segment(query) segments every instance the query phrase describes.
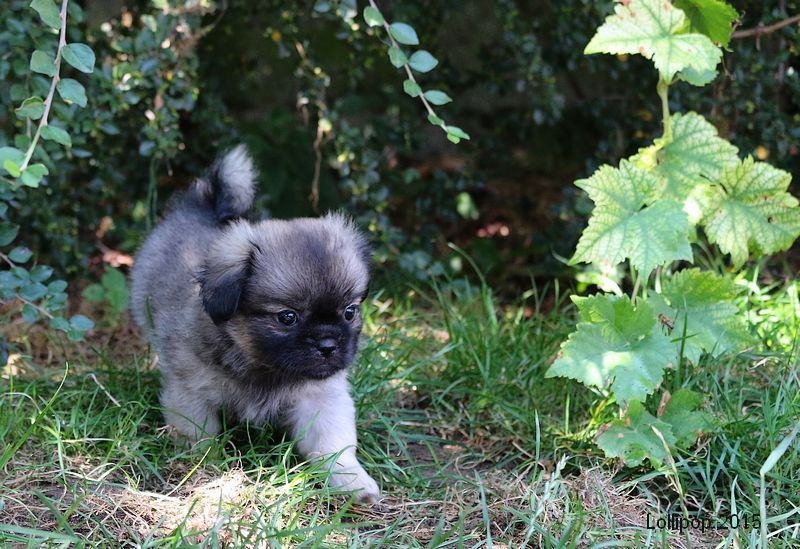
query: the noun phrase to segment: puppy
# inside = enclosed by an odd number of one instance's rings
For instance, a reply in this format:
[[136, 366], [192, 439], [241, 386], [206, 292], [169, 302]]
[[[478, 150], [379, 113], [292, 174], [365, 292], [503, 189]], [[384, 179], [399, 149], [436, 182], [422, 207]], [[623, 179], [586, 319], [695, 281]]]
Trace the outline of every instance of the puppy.
[[357, 492], [360, 501], [376, 502], [380, 489], [356, 459], [355, 411], [346, 373], [356, 354], [361, 327], [360, 304], [366, 298], [369, 276], [370, 249], [364, 237], [344, 216], [331, 214], [319, 219], [267, 220], [253, 223], [243, 218], [254, 200], [256, 173], [245, 147], [239, 146], [217, 161], [205, 176], [195, 181], [188, 192], [178, 198], [163, 221], [153, 230], [137, 254], [132, 273], [132, 310], [134, 319], [155, 347], [162, 376], [161, 402], [167, 423], [191, 440], [217, 434], [221, 428], [220, 413], [223, 409], [239, 419], [258, 424], [270, 422], [288, 430], [302, 455], [313, 460], [334, 456], [330, 484]]

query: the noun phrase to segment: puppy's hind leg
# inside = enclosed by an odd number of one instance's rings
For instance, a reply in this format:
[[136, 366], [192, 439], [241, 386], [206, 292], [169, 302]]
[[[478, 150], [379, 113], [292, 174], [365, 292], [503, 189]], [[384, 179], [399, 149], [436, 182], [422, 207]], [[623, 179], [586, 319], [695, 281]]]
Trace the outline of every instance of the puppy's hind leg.
[[221, 429], [218, 406], [216, 406], [200, 391], [181, 380], [165, 374], [162, 380], [162, 389], [160, 401], [164, 409], [164, 415], [166, 423], [172, 426], [182, 435], [194, 442], [206, 436], [213, 436], [219, 433]]
[[356, 454], [357, 442], [355, 420], [355, 410], [346, 378], [343, 374], [318, 383], [312, 383], [300, 390], [287, 416], [288, 426], [292, 435], [297, 441], [297, 447], [301, 454], [312, 460], [323, 459], [336, 454], [336, 460], [331, 466], [330, 485], [358, 492], [358, 500], [367, 503], [374, 503], [378, 501], [380, 493], [377, 483], [369, 476], [358, 461]]

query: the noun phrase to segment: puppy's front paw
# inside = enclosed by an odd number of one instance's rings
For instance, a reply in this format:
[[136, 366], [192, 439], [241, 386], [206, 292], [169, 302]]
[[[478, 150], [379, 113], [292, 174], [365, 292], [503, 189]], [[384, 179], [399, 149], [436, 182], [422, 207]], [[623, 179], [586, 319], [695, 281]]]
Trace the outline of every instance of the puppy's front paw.
[[368, 504], [374, 504], [378, 502], [380, 498], [380, 491], [375, 480], [370, 477], [363, 468], [358, 468], [345, 471], [341, 470], [332, 473], [329, 481], [331, 486], [349, 491], [357, 492], [356, 496], [359, 503]]

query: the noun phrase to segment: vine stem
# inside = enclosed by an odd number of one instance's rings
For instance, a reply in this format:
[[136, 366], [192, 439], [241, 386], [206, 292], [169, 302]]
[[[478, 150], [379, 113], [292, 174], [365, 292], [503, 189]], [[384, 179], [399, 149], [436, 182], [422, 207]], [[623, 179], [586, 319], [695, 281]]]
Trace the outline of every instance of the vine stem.
[[57, 85], [60, 80], [60, 67], [63, 49], [66, 45], [67, 9], [69, 0], [62, 0], [62, 4], [60, 12], [60, 19], [61, 25], [57, 51], [54, 61], [55, 71], [47, 96], [44, 102], [44, 110], [34, 135], [26, 153], [23, 163], [20, 167], [20, 171], [24, 171], [27, 167], [31, 159], [41, 135], [42, 129], [48, 125], [48, 117], [52, 104]]
[[[400, 49], [399, 44], [396, 42], [391, 33], [390, 26], [384, 16], [383, 26], [387, 33], [393, 47]], [[436, 116], [435, 112], [421, 91], [418, 97], [419, 97], [430, 116]], [[416, 80], [408, 63], [404, 63], [403, 65], [407, 75], [410, 80], [419, 86], [418, 82]], [[383, 15], [375, 0], [368, 0], [371, 6]], [[442, 122], [441, 126], [444, 130], [444, 125]]]
[[657, 92], [661, 100], [662, 112], [662, 116], [664, 128], [663, 138], [667, 140], [671, 140], [672, 134], [671, 116], [670, 114], [668, 100], [668, 89], [670, 84], [663, 79], [660, 78], [657, 87]]

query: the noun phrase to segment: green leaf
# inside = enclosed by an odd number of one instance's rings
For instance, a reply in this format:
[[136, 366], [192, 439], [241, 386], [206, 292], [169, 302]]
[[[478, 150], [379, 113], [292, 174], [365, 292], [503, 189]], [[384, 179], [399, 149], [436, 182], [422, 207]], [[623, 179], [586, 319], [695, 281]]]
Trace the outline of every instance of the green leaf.
[[366, 23], [371, 27], [380, 26], [384, 24], [385, 20], [380, 11], [375, 8], [371, 6], [366, 6], [363, 11], [363, 16]]
[[104, 300], [105, 296], [105, 290], [101, 284], [94, 283], [87, 286], [81, 293], [82, 297], [93, 303], [100, 303]]
[[78, 314], [70, 318], [70, 326], [77, 331], [84, 332], [93, 328], [94, 326], [94, 322], [86, 316]]
[[53, 270], [51, 267], [43, 265], [38, 265], [29, 271], [29, 276], [31, 281], [38, 282], [42, 282], [48, 279], [53, 274]]
[[416, 31], [409, 25], [405, 23], [398, 23], [400, 22], [390, 24], [390, 34], [398, 43], [406, 45], [419, 45], [419, 40]]
[[15, 111], [18, 116], [28, 118], [35, 120], [41, 118], [44, 112], [44, 102], [40, 97], [37, 96], [31, 97], [24, 100], [19, 108]]
[[19, 295], [24, 299], [31, 301], [36, 301], [43, 297], [47, 294], [47, 287], [39, 282], [34, 282], [25, 286], [19, 291]]
[[732, 30], [732, 26], [738, 17], [736, 10], [725, 2], [720, 0], [674, 0], [674, 5], [683, 11], [689, 20], [689, 31], [701, 33], [707, 36], [714, 42], [724, 47], [728, 46]]
[[409, 59], [409, 64], [413, 70], [423, 73], [426, 73], [430, 71], [438, 65], [438, 60], [427, 51], [425, 50], [420, 50], [413, 53]]
[[119, 270], [114, 268], [108, 268], [101, 279], [101, 283], [106, 290], [106, 297], [111, 307], [112, 311], [116, 314], [122, 313], [127, 307], [129, 296], [125, 275]]
[[5, 147], [0, 147], [0, 163], [10, 160], [17, 165], [21, 165], [24, 161], [25, 154], [17, 148], [4, 146]]
[[16, 178], [20, 177], [21, 173], [21, 168], [17, 163], [10, 159], [3, 160], [3, 167], [12, 177]]
[[652, 296], [658, 312], [667, 316], [673, 327], [669, 332], [672, 338], [680, 346], [683, 337], [684, 356], [697, 365], [703, 351], [715, 357], [730, 352], [741, 352], [753, 342], [735, 303], [735, 299], [741, 292], [740, 288], [729, 278], [722, 277], [712, 272], [695, 269], [687, 269], [674, 274], [663, 281], [661, 296], [667, 302], [669, 310], [659, 306], [657, 296]]
[[57, 7], [52, 0], [33, 0], [29, 6], [36, 11], [40, 16], [43, 22], [54, 29], [60, 29], [61, 25], [61, 20], [58, 8]]
[[85, 107], [87, 103], [87, 99], [84, 87], [74, 79], [66, 78], [60, 80], [57, 85], [57, 90], [61, 98], [67, 103], [75, 103], [81, 107]]
[[707, 184], [709, 180], [717, 179], [725, 168], [738, 164], [737, 148], [719, 136], [715, 127], [696, 112], [672, 115], [672, 140], [657, 139], [655, 145], [658, 161], [656, 172], [664, 177], [659, 186], [658, 196], [683, 202], [693, 224], [699, 221], [698, 206], [691, 195], [698, 186]]
[[32, 256], [32, 251], [25, 247], [16, 247], [9, 252], [8, 256], [10, 260], [16, 263], [24, 263], [28, 261]]
[[711, 416], [705, 412], [696, 410], [703, 404], [703, 396], [688, 389], [683, 388], [672, 394], [660, 419], [664, 422], [669, 424], [676, 439], [675, 446], [685, 449], [692, 445], [699, 435], [710, 430], [713, 424]]
[[417, 83], [410, 79], [406, 79], [403, 84], [403, 88], [406, 93], [412, 97], [416, 97], [420, 95], [421, 91], [420, 87]]
[[667, 459], [667, 449], [653, 429], [658, 429], [668, 446], [672, 448], [676, 443], [676, 439], [672, 431], [671, 425], [649, 414], [640, 402], [632, 401], [629, 406], [626, 417], [613, 421], [608, 429], [597, 437], [597, 444], [605, 453], [607, 457], [621, 458], [627, 466], [633, 467], [639, 465], [647, 458], [656, 469]]
[[424, 97], [433, 105], [443, 105], [448, 103], [453, 100], [445, 93], [438, 90], [429, 90], [424, 93]]
[[723, 252], [730, 254], [734, 267], [739, 268], [748, 258], [750, 250], [755, 254], [769, 254], [788, 249], [800, 234], [800, 212], [797, 199], [787, 192], [791, 179], [791, 175], [766, 163], [754, 161], [751, 156], [740, 163], [723, 171], [716, 185], [709, 187], [700, 201], [704, 204], [703, 211], [707, 212], [702, 221], [703, 227], [710, 241], [718, 245]]
[[429, 114], [427, 118], [430, 123], [436, 126], [443, 126], [444, 124], [444, 120], [434, 114]]
[[56, 280], [48, 283], [48, 291], [52, 294], [61, 293], [66, 289], [67, 285], [66, 281], [60, 280]]
[[639, 54], [653, 61], [663, 80], [670, 83], [677, 72], [689, 68], [698, 74], [714, 71], [722, 56], [721, 50], [705, 35], [694, 33], [684, 33], [686, 18], [683, 12], [663, 0], [631, 0], [616, 5], [615, 14], [608, 17], [585, 48], [585, 53]]
[[31, 324], [37, 321], [39, 317], [39, 313], [36, 308], [31, 305], [26, 303], [22, 308], [21, 314], [23, 321]]
[[31, 56], [30, 65], [30, 70], [39, 73], [52, 77], [56, 74], [56, 67], [52, 58], [46, 52], [39, 50], [35, 50]]
[[633, 400], [643, 401], [661, 383], [664, 369], [674, 358], [674, 344], [662, 333], [652, 306], [645, 301], [636, 309], [627, 296], [620, 297], [606, 294], [601, 294], [585, 298], [572, 297], [579, 310], [580, 319], [577, 328], [561, 346], [561, 355], [548, 369], [546, 377], [560, 376], [575, 379], [583, 384], [600, 388], [610, 387], [617, 401], [623, 403]]
[[64, 130], [55, 126], [47, 125], [41, 130], [41, 136], [43, 139], [55, 141], [67, 147], [71, 147], [72, 143], [70, 135]]
[[0, 222], [0, 246], [6, 246], [12, 242], [13, 242], [17, 235], [19, 230], [19, 226], [8, 222]]
[[619, 169], [604, 165], [588, 179], [577, 181], [576, 185], [586, 191], [595, 204], [588, 226], [583, 232], [577, 246], [576, 252], [570, 263], [584, 262], [615, 265], [629, 259], [632, 266], [647, 277], [655, 267], [677, 260], [692, 260], [692, 254], [688, 238], [690, 231], [688, 218], [680, 203], [670, 200], [660, 200], [647, 207], [660, 183], [656, 176], [636, 167], [630, 162], [623, 160]]
[[85, 73], [89, 73], [93, 72], [95, 61], [95, 54], [88, 45], [81, 43], [70, 43], [63, 48], [62, 52], [62, 56], [65, 61], [78, 70]]
[[455, 126], [446, 126], [447, 133], [458, 137], [461, 139], [469, 140], [470, 136], [460, 128]]
[[466, 192], [461, 192], [456, 197], [456, 209], [463, 218], [475, 220], [479, 218], [479, 211], [470, 194]]
[[54, 329], [66, 332], [69, 331], [69, 322], [62, 317], [53, 317], [50, 321], [50, 326]]
[[45, 165], [40, 163], [36, 163], [28, 166], [22, 174], [21, 182], [28, 187], [37, 188], [44, 175], [48, 174], [49, 172]]
[[408, 62], [408, 60], [406, 56], [400, 48], [394, 47], [390, 47], [388, 51], [389, 58], [391, 63], [394, 67], [399, 68]]

